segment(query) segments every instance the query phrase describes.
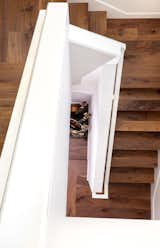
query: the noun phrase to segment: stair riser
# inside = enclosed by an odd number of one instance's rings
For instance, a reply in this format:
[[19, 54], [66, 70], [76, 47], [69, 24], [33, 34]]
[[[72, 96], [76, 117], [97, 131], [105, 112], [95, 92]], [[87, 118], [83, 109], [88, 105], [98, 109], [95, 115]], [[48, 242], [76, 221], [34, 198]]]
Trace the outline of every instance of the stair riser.
[[111, 168], [110, 181], [110, 183], [144, 183], [153, 183], [154, 181], [154, 169], [140, 169], [132, 168], [134, 169], [128, 168]]
[[116, 167], [137, 168], [153, 168], [157, 166], [158, 161], [157, 152], [147, 151], [131, 151], [125, 150], [127, 151], [115, 151], [113, 152], [112, 161], [112, 167]]
[[115, 136], [114, 145], [114, 150], [146, 150], [155, 151], [159, 149], [160, 149], [160, 133], [156, 132], [153, 133], [149, 132], [116, 132]]

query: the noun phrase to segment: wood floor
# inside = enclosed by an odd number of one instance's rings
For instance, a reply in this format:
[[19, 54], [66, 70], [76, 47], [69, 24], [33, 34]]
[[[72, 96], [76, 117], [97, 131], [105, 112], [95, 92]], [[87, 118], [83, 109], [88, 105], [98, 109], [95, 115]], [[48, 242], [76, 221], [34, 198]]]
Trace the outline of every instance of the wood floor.
[[[150, 219], [150, 185], [153, 181], [153, 177], [154, 169], [157, 164], [157, 151], [160, 147], [160, 74], [159, 66], [160, 58], [160, 20], [106, 20], [106, 12], [88, 12], [88, 5], [83, 3], [77, 5], [74, 4], [70, 5], [70, 15], [71, 23], [109, 37], [125, 42], [127, 46], [121, 91], [116, 131], [109, 193], [110, 197], [110, 201], [102, 200], [93, 200], [86, 179], [86, 141], [71, 139], [70, 152], [68, 195], [68, 203], [67, 212], [68, 216], [131, 218]], [[27, 54], [34, 28], [39, 8], [45, 8], [47, 0], [25, 0], [21, 1], [17, 0], [0, 0], [0, 152], [1, 152], [7, 129]]]
[[7, 130], [13, 107], [17, 93], [24, 65], [30, 44], [35, 25], [36, 19], [38, 14], [39, 6], [39, 0], [22, 0], [24, 1], [16, 0], [0, 0], [0, 154], [1, 152]]

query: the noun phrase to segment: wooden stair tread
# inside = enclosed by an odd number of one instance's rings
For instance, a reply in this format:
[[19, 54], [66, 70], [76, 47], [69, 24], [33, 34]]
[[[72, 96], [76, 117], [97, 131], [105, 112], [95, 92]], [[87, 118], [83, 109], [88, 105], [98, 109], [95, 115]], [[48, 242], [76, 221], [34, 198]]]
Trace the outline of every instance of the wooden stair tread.
[[158, 89], [122, 89], [120, 93], [120, 97], [118, 109], [120, 111], [160, 111], [160, 90]]
[[142, 78], [140, 77], [130, 77], [128, 76], [124, 77], [123, 75], [121, 85], [122, 90], [123, 89], [132, 89], [136, 88], [143, 89], [160, 89], [160, 77], [145, 77], [147, 78], [143, 77]]
[[123, 183], [110, 183], [109, 186], [109, 198], [124, 198], [141, 199], [146, 199], [150, 200], [150, 184], [139, 184]]
[[143, 112], [137, 111], [119, 111], [118, 114], [117, 119], [121, 120], [132, 121], [160, 121], [160, 112], [144, 111]]
[[[146, 184], [140, 183], [142, 184], [121, 183], [110, 183], [109, 186], [109, 198], [112, 199], [117, 198], [117, 199], [121, 198], [134, 199], [141, 199], [150, 200], [150, 192], [151, 192], [150, 188], [150, 184]], [[84, 187], [85, 191], [86, 189], [88, 193], [91, 197], [91, 193], [88, 182], [87, 181], [85, 176], [84, 175], [84, 171], [83, 171], [77, 175], [77, 185]]]
[[120, 99], [118, 109], [120, 111], [160, 111], [160, 100], [134, 100], [124, 99]]
[[23, 70], [23, 65], [21, 64], [14, 64], [0, 63], [0, 83], [3, 82], [1, 83], [15, 82], [19, 81], [21, 78]]
[[154, 169], [148, 168], [113, 168], [112, 166], [110, 176], [110, 182], [113, 183], [153, 183], [154, 181]]
[[110, 199], [106, 200], [100, 199], [92, 199], [90, 189], [85, 177], [78, 176], [77, 180], [76, 195], [76, 216], [83, 217], [88, 217], [117, 218], [146, 219], [150, 219], [150, 184], [145, 184], [140, 185], [138, 184], [110, 184]]
[[115, 150], [114, 152], [113, 150], [112, 163], [111, 167], [125, 167], [130, 168], [128, 167], [137, 168], [153, 168], [157, 166], [157, 156], [158, 156], [156, 151], [126, 151], [128, 150], [123, 151]]
[[131, 121], [121, 120], [117, 120], [116, 131], [137, 131], [152, 132], [156, 132], [160, 131], [160, 121]]
[[114, 145], [114, 150], [151, 150], [155, 151], [159, 149], [160, 147], [160, 133], [158, 132], [116, 132], [115, 136]]
[[106, 35], [107, 27], [106, 11], [91, 11], [93, 12], [89, 12], [89, 30], [98, 34], [102, 35]]
[[89, 30], [88, 29], [88, 3], [71, 3], [70, 2], [69, 7], [70, 23], [81, 28]]
[[160, 100], [160, 90], [158, 89], [122, 89], [120, 93], [120, 99], [137, 100]]
[[116, 127], [116, 131], [138, 131], [151, 132], [155, 132], [160, 131], [160, 112], [130, 112], [126, 111], [123, 112], [119, 111], [118, 113]]
[[103, 199], [100, 199], [96, 201], [91, 197], [91, 193], [88, 186], [87, 188], [86, 186], [85, 191], [84, 191], [83, 187], [78, 185], [77, 188], [77, 195], [76, 200], [79, 206], [80, 204], [84, 205], [84, 201], [87, 202], [89, 209], [91, 205], [96, 205], [96, 208], [102, 208], [103, 210], [104, 206], [106, 209], [115, 209], [113, 208], [122, 209], [140, 209], [149, 210], [150, 208], [150, 200], [146, 199], [140, 199], [122, 198], [111, 198], [107, 200]]
[[79, 206], [77, 203], [76, 210], [76, 217], [85, 217], [102, 218], [111, 218], [136, 219], [150, 219], [151, 217], [151, 215], [150, 210], [145, 210], [127, 209], [108, 209], [104, 207], [103, 209], [97, 209], [97, 206], [90, 208], [84, 204], [84, 206]]

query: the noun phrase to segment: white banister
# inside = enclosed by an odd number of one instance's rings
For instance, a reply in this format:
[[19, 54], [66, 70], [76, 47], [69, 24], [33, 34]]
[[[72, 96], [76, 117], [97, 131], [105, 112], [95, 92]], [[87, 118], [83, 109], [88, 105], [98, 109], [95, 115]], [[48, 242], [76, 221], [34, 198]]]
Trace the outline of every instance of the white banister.
[[[68, 160], [69, 136], [70, 100], [71, 93], [69, 60], [68, 23], [68, 6], [65, 2], [64, 4], [49, 4], [47, 9], [37, 53], [32, 55], [36, 58], [30, 81], [30, 88], [28, 94], [17, 140], [9, 178], [1, 211], [0, 228], [0, 247], [7, 248], [38, 248], [43, 247], [46, 234], [46, 226], [48, 219], [48, 211], [52, 208], [53, 218], [55, 222], [59, 218], [65, 217], [66, 211], [67, 182]], [[50, 205], [50, 197], [53, 198]]]

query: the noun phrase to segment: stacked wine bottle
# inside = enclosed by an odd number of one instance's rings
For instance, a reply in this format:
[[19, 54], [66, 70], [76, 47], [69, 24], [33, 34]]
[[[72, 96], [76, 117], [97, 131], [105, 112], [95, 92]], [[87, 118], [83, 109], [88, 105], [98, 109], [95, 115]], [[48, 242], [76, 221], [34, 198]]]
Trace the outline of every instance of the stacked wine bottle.
[[72, 137], [79, 138], [86, 138], [87, 140], [88, 132], [88, 128], [90, 116], [91, 116], [89, 112], [88, 111], [88, 104], [87, 102], [83, 102], [80, 104], [72, 104], [71, 107], [71, 111], [70, 128], [70, 134]]

